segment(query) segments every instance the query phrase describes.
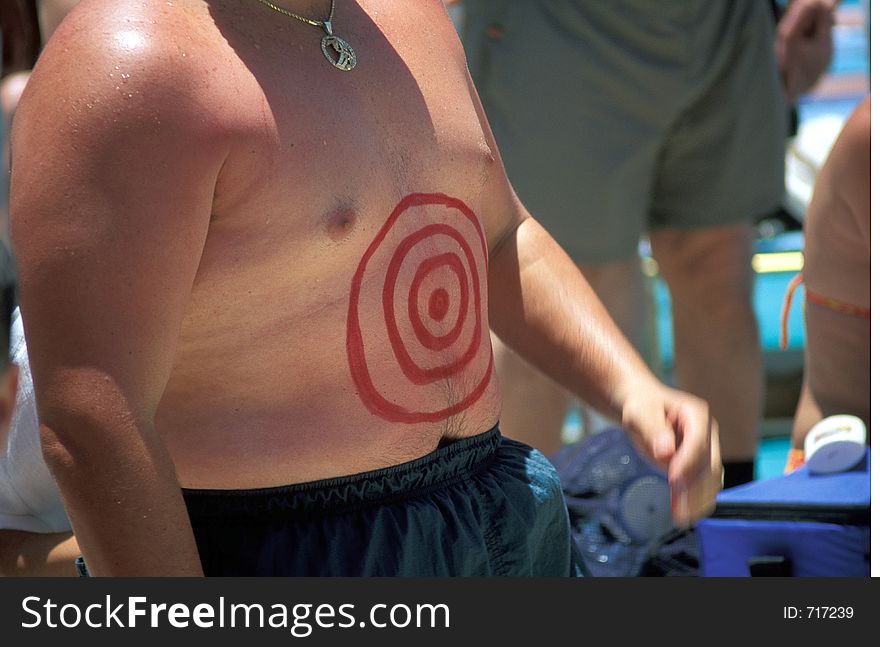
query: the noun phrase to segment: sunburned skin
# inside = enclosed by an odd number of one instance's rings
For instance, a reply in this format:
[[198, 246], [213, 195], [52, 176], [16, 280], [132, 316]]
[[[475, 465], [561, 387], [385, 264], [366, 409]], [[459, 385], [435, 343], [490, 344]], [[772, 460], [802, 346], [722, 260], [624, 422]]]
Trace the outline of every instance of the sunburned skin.
[[[362, 401], [371, 412], [389, 421], [410, 423], [441, 421], [472, 406], [483, 394], [492, 376], [491, 346], [484, 344], [487, 325], [485, 308], [487, 252], [481, 225], [472, 211], [462, 201], [440, 194], [414, 194], [409, 195], [400, 202], [367, 250], [352, 279], [347, 326], [347, 349], [352, 378]], [[430, 403], [436, 396], [422, 387], [440, 382], [462, 381], [473, 386], [450, 396], [448, 406], [438, 408]], [[361, 311], [371, 312], [381, 300], [387, 336], [364, 337], [361, 324]], [[396, 245], [384, 274], [380, 296], [376, 280], [364, 290], [364, 277], [382, 255], [381, 249]], [[374, 382], [369, 366], [379, 364], [387, 366], [395, 360], [401, 375], [388, 375], [381, 386]], [[436, 214], [434, 218], [426, 218], [427, 213]]]

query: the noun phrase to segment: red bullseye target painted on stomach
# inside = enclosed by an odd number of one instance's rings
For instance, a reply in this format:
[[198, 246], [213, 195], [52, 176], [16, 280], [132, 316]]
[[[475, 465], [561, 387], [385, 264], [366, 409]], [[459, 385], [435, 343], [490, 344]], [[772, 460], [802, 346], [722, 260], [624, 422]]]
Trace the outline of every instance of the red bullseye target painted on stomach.
[[[448, 347], [459, 338], [467, 313], [467, 306], [469, 293], [467, 277], [461, 261], [455, 254], [446, 253], [431, 258], [423, 262], [416, 271], [408, 296], [408, 314], [414, 333], [423, 346], [432, 350], [442, 350]], [[430, 274], [435, 270], [445, 266], [450, 267], [458, 279], [459, 291], [459, 305], [457, 318], [453, 329], [443, 335], [435, 335], [428, 330], [419, 311], [419, 289]], [[441, 287], [431, 292], [428, 302], [428, 315], [433, 321], [442, 322], [449, 310], [449, 291]], [[389, 310], [386, 304], [386, 321], [388, 321]], [[396, 329], [392, 318], [388, 324]], [[393, 289], [393, 285], [386, 280], [386, 285]]]
[[[483, 230], [474, 213], [460, 200], [440, 194], [410, 194], [399, 203], [367, 249], [352, 278], [347, 323], [347, 351], [351, 373], [360, 398], [371, 412], [390, 421], [412, 423], [441, 421], [469, 407], [480, 398], [490, 382], [492, 371], [491, 349], [486, 338], [484, 276], [488, 260]], [[447, 392], [442, 408], [424, 403], [438, 401], [437, 390], [425, 391], [446, 380], [457, 385], [454, 397]], [[365, 337], [366, 321], [371, 324]]]

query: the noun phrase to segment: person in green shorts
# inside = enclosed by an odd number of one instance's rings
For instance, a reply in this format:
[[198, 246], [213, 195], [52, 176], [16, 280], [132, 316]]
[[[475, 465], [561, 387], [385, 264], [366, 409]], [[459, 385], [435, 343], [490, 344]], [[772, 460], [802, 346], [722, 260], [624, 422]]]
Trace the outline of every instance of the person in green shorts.
[[[462, 32], [470, 67], [512, 182], [522, 201], [577, 263], [624, 333], [640, 347], [646, 302], [637, 248], [642, 235], [649, 234], [652, 251], [672, 295], [678, 384], [708, 400], [720, 426], [727, 485], [751, 480], [763, 389], [760, 347], [752, 304], [752, 220], [776, 210], [782, 200], [787, 101], [811, 85], [828, 61], [832, 1], [796, 0], [777, 30], [771, 2], [691, 0], [659, 3], [648, 0], [591, 1], [583, 0], [509, 2], [504, 0], [464, 1], [465, 21]], [[496, 353], [507, 405], [501, 422], [507, 433], [549, 452], [557, 447], [569, 396], [498, 343]]]

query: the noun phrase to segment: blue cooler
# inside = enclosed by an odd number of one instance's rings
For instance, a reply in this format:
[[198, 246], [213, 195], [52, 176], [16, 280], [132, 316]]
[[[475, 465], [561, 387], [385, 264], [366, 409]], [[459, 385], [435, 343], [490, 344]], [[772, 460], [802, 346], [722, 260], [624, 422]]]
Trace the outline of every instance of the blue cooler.
[[839, 577], [870, 576], [870, 449], [860, 464], [845, 473], [815, 475], [805, 466], [786, 476], [751, 483], [719, 493], [715, 514], [697, 525], [701, 554], [701, 574], [708, 577], [754, 576]]

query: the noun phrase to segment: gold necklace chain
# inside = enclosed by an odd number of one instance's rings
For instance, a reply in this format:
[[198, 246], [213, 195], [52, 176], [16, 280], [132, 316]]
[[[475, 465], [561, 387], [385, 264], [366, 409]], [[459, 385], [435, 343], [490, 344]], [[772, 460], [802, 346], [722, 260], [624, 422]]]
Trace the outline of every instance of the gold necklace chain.
[[335, 6], [335, 0], [331, 0], [330, 12], [326, 21], [318, 21], [304, 17], [276, 5], [268, 0], [257, 0], [262, 4], [284, 15], [298, 20], [310, 25], [322, 28], [324, 28], [325, 23], [331, 23], [333, 17]]
[[285, 16], [298, 20], [309, 25], [322, 28], [326, 33], [321, 42], [322, 51], [327, 61], [336, 68], [343, 71], [351, 71], [357, 63], [355, 52], [351, 45], [341, 38], [333, 33], [332, 20], [335, 8], [335, 0], [331, 0], [329, 15], [325, 21], [318, 21], [304, 17], [278, 6], [270, 0], [257, 0], [262, 4]]

